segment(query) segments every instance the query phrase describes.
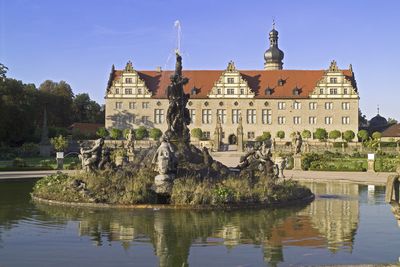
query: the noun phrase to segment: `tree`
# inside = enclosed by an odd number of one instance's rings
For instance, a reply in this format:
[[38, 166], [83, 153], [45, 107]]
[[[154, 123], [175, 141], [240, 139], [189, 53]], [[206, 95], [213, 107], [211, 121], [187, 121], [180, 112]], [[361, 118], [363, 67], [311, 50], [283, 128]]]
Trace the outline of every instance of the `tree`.
[[269, 132], [263, 132], [263, 134], [262, 135], [257, 137], [256, 140], [257, 141], [261, 142], [271, 139], [271, 133]]
[[150, 129], [149, 133], [149, 137], [153, 139], [153, 140], [157, 140], [161, 138], [160, 137], [162, 136], [162, 131], [160, 129], [156, 128], [151, 128], [153, 129]]
[[347, 142], [351, 142], [355, 137], [355, 133], [351, 130], [348, 130], [344, 132], [343, 135], [343, 139], [347, 141]]
[[102, 127], [100, 128], [96, 131], [96, 135], [102, 138], [106, 138], [109, 134], [109, 133], [106, 128]]
[[304, 139], [308, 139], [311, 138], [311, 131], [307, 130], [304, 130], [301, 134]]
[[322, 128], [317, 128], [314, 134], [314, 137], [320, 141], [323, 142], [321, 141], [326, 141], [328, 135], [326, 130]]
[[285, 132], [280, 130], [280, 132], [279, 130], [276, 134], [276, 137], [280, 139], [284, 139], [285, 137]]
[[368, 141], [369, 135], [367, 130], [360, 130], [357, 135], [359, 139], [363, 142], [365, 142], [367, 139]]
[[104, 121], [102, 110], [102, 108], [99, 104], [94, 101], [90, 99], [89, 95], [85, 93], [81, 94], [77, 94], [73, 99], [73, 100], [74, 122], [98, 123], [102, 123], [102, 121]]
[[147, 137], [148, 137], [148, 131], [145, 126], [140, 126], [137, 130], [136, 128], [135, 134], [136, 140], [141, 140]]
[[50, 141], [54, 148], [57, 152], [61, 152], [65, 150], [68, 146], [68, 142], [64, 136], [60, 135], [57, 137], [53, 137], [55, 138], [50, 139]]
[[51, 81], [52, 80], [45, 80], [39, 87], [39, 91], [40, 101], [42, 106], [46, 106], [47, 110], [48, 118], [48, 124], [52, 126], [67, 127], [73, 122], [74, 115], [73, 106], [73, 101], [74, 95], [71, 88], [69, 84], [64, 81], [60, 81], [59, 83]]
[[368, 125], [368, 118], [367, 120], [366, 115], [363, 115], [360, 108], [359, 108], [358, 112], [359, 122], [359, 127], [367, 127]]
[[191, 136], [194, 138], [201, 139], [203, 137], [203, 133], [201, 129], [199, 128], [193, 128], [191, 131]]
[[375, 132], [372, 134], [372, 138], [375, 140], [380, 140], [382, 136], [383, 135], [379, 132]]
[[116, 128], [112, 128], [109, 133], [110, 137], [114, 140], [116, 140], [120, 138], [121, 136], [122, 138], [122, 131], [120, 129]]
[[0, 79], [1, 77], [3, 81], [5, 81], [6, 75], [8, 69], [4, 64], [0, 63]]
[[338, 130], [334, 130], [330, 132], [329, 133], [329, 139], [333, 139], [334, 141], [338, 138], [341, 137], [341, 132]]

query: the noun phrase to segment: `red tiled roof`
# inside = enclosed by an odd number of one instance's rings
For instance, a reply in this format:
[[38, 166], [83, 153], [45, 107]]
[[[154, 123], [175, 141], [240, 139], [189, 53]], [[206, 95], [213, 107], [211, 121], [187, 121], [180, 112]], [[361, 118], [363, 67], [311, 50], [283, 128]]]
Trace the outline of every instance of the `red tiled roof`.
[[[249, 86], [255, 93], [257, 98], [308, 98], [309, 94], [312, 92], [319, 80], [323, 77], [325, 70], [246, 70], [239, 71], [245, 81], [247, 81]], [[207, 98], [208, 94], [223, 72], [222, 70], [187, 70], [183, 72], [183, 76], [187, 77], [190, 81], [184, 86], [185, 93], [190, 93], [193, 87], [197, 88], [197, 94], [189, 96], [192, 98]], [[174, 71], [137, 71], [141, 79], [143, 79], [146, 85], [153, 94], [153, 98], [166, 98], [166, 89], [170, 82], [170, 76]], [[354, 84], [354, 78], [351, 70], [342, 70], [343, 74]], [[115, 71], [114, 76], [114, 80], [120, 78], [122, 71]], [[269, 95], [264, 94], [267, 88], [273, 89], [273, 93]], [[299, 88], [299, 95], [293, 95], [293, 89]], [[283, 86], [278, 86], [278, 80], [284, 80]]]
[[382, 137], [400, 137], [400, 124], [395, 124], [393, 125], [388, 128], [382, 133]]

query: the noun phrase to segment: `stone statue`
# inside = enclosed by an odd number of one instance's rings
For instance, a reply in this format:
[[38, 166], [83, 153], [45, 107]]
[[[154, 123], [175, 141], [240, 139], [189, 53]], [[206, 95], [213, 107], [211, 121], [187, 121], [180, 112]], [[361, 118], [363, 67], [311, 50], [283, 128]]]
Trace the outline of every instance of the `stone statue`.
[[169, 105], [166, 118], [168, 126], [167, 135], [175, 139], [182, 139], [189, 144], [190, 138], [189, 130], [187, 126], [190, 124], [190, 115], [189, 110], [185, 107], [191, 95], [184, 93], [183, 86], [188, 83], [188, 79], [182, 76], [182, 58], [178, 52], [176, 54], [176, 65], [174, 74], [170, 78], [171, 82], [167, 89], [167, 96], [169, 100]]
[[161, 143], [153, 157], [152, 163], [156, 165], [156, 171], [158, 171], [160, 175], [161, 174], [174, 174], [176, 171], [176, 164], [177, 164], [173, 149], [171, 144], [167, 136], [163, 135], [161, 138]]
[[172, 146], [167, 135], [165, 133], [161, 138], [161, 143], [153, 157], [152, 164], [155, 164], [156, 166], [155, 170], [160, 173], [155, 177], [154, 190], [157, 194], [164, 195], [170, 195], [172, 191], [173, 180], [175, 179], [175, 175], [177, 171], [177, 160]]
[[267, 175], [276, 176], [274, 169], [275, 165], [271, 158], [272, 156], [271, 149], [266, 147], [268, 146], [264, 143], [258, 148], [252, 148], [246, 155], [242, 157], [239, 164], [237, 168], [241, 170], [249, 169], [252, 170], [257, 170]]
[[286, 169], [287, 163], [287, 159], [284, 157], [279, 157], [277, 158], [276, 159], [276, 172], [278, 177], [281, 178], [285, 178], [284, 173], [283, 174], [285, 167]]
[[302, 138], [300, 132], [296, 132], [294, 139], [295, 149], [295, 154], [297, 155], [301, 153], [301, 149], [303, 141], [302, 142]]
[[107, 169], [111, 169], [115, 167], [115, 166], [111, 159], [111, 152], [109, 148], [107, 147], [103, 147], [102, 152], [102, 156], [98, 166], [98, 169], [102, 170]]
[[82, 169], [86, 171], [93, 171], [99, 168], [99, 164], [101, 160], [102, 156], [102, 151], [104, 143], [104, 139], [100, 137], [100, 139], [95, 140], [94, 146], [91, 148], [86, 150], [82, 147], [81, 146], [79, 158], [81, 159], [82, 163]]
[[133, 129], [130, 129], [127, 134], [126, 136], [127, 144], [127, 153], [130, 154], [134, 154], [134, 146], [135, 138], [135, 134]]

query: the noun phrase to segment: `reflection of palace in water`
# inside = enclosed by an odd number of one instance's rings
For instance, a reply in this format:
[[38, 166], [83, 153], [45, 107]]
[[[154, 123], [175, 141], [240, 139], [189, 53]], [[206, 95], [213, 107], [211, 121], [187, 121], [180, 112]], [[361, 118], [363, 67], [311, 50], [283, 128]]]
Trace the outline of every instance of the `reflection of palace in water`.
[[351, 252], [359, 218], [358, 185], [348, 184], [326, 184], [308, 183], [307, 185], [317, 195], [317, 199], [306, 207], [300, 207], [246, 211], [139, 211], [135, 213], [113, 210], [94, 212], [87, 210], [61, 210], [54, 207], [41, 207], [54, 216], [70, 218], [79, 218], [79, 236], [90, 236], [95, 245], [101, 246], [106, 242], [119, 241], [125, 249], [129, 249], [132, 243], [139, 240], [152, 243], [160, 266], [187, 266], [191, 247], [196, 243], [206, 247], [215, 246], [225, 246], [230, 249], [242, 244], [260, 245], [262, 251], [260, 255], [266, 263], [272, 266], [284, 261], [284, 246], [326, 248], [333, 252], [346, 249]]
[[326, 239], [328, 247], [331, 251], [336, 251], [345, 248], [352, 249], [355, 234], [358, 226], [359, 218], [359, 204], [358, 200], [359, 192], [359, 187], [357, 184], [343, 183], [307, 183], [306, 185], [317, 195], [324, 198], [325, 196], [329, 199], [317, 199], [308, 206], [303, 211], [299, 212], [299, 215], [306, 215], [310, 217], [313, 225]]

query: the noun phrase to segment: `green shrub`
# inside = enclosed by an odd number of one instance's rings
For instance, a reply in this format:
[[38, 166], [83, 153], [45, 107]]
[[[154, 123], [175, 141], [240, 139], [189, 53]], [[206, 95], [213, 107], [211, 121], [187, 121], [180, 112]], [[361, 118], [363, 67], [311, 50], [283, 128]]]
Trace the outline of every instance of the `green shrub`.
[[161, 130], [157, 128], [153, 128], [151, 129], [150, 129], [149, 133], [149, 137], [153, 139], [154, 140], [159, 140], [162, 135], [163, 134]]
[[39, 147], [37, 144], [33, 143], [24, 143], [19, 149], [19, 155], [23, 157], [33, 157], [38, 155], [39, 153]]
[[280, 130], [280, 132], [279, 130], [276, 134], [276, 137], [280, 139], [284, 139], [285, 137], [285, 132]]
[[109, 133], [106, 128], [102, 127], [101, 127], [97, 129], [96, 134], [98, 137], [102, 138], [106, 138], [109, 134]]
[[308, 139], [311, 138], [312, 134], [309, 130], [304, 130], [301, 134], [304, 139]]
[[329, 133], [329, 139], [331, 139], [335, 140], [340, 137], [341, 137], [341, 132], [338, 130], [334, 130], [330, 132]]
[[343, 144], [346, 149], [348, 147], [348, 143], [346, 142], [334, 142], [333, 145], [334, 148], [342, 148], [342, 146]]
[[59, 137], [55, 137], [50, 140], [51, 143], [56, 151], [59, 152], [64, 151], [68, 146], [68, 142], [65, 137], [64, 137], [61, 135], [57, 136]]
[[122, 131], [120, 129], [116, 128], [112, 128], [109, 133], [109, 134], [111, 138], [111, 139], [116, 140], [117, 140], [122, 137]]
[[367, 130], [360, 130], [357, 135], [359, 139], [363, 142], [366, 142], [364, 141], [368, 140], [369, 136], [369, 134]]
[[380, 140], [382, 136], [383, 135], [379, 132], [375, 132], [372, 134], [372, 138], [375, 140]]
[[314, 138], [315, 138], [322, 142], [322, 141], [326, 141], [326, 140], [328, 136], [327, 131], [325, 129], [321, 128], [317, 128], [314, 134]]
[[14, 159], [12, 163], [12, 166], [15, 167], [27, 167], [28, 165], [26, 161], [23, 159], [18, 157]]
[[43, 167], [50, 167], [55, 163], [51, 160], [47, 159], [48, 160], [41, 160], [39, 163], [40, 166]]
[[348, 142], [354, 141], [352, 140], [355, 138], [355, 134], [352, 130], [348, 130], [344, 132], [343, 135], [343, 139], [347, 141]]
[[194, 138], [201, 139], [203, 137], [203, 133], [201, 129], [199, 128], [193, 128], [191, 131], [191, 136]]
[[267, 140], [271, 139], [271, 133], [269, 132], [262, 132], [264, 133], [260, 136], [256, 137], [256, 141], [261, 142], [267, 141]]
[[142, 140], [147, 137], [148, 137], [148, 131], [145, 126], [141, 126], [135, 130], [135, 136], [136, 140]]

